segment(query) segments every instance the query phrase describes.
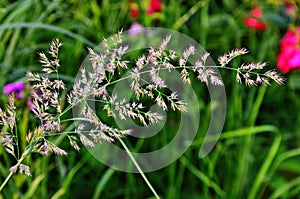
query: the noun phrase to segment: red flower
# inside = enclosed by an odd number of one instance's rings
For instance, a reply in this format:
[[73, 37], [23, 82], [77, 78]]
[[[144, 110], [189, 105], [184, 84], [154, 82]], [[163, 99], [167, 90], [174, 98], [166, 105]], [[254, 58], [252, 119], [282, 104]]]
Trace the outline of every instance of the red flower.
[[243, 20], [247, 27], [257, 30], [262, 31], [266, 29], [267, 29], [268, 25], [264, 22], [260, 20], [261, 17], [263, 13], [260, 7], [256, 4], [255, 4], [250, 12], [251, 17], [245, 17]]
[[139, 14], [139, 8], [137, 4], [132, 1], [130, 1], [129, 4], [130, 14], [133, 19], [134, 19], [138, 18]]
[[267, 24], [255, 18], [244, 18], [244, 23], [250, 28], [261, 31], [265, 30], [267, 28]]
[[263, 22], [258, 20], [259, 19], [252, 18], [248, 17], [250, 18], [244, 18], [244, 22], [248, 27], [253, 29], [262, 31], [266, 29], [267, 29], [268, 26], [269, 25]]
[[135, 19], [136, 18], [139, 16], [139, 10], [136, 8], [134, 8], [130, 10], [130, 13], [131, 17]]
[[300, 27], [297, 27], [294, 31], [292, 30], [288, 30], [280, 42], [280, 53], [277, 58], [277, 68], [283, 72], [283, 73], [287, 73], [295, 69], [300, 69]]
[[251, 16], [258, 18], [260, 18], [262, 15], [262, 11], [258, 5], [254, 5], [252, 10], [250, 12]]
[[162, 4], [161, 0], [150, 0], [150, 5], [147, 10], [147, 14], [151, 14], [157, 12], [161, 12], [162, 8]]

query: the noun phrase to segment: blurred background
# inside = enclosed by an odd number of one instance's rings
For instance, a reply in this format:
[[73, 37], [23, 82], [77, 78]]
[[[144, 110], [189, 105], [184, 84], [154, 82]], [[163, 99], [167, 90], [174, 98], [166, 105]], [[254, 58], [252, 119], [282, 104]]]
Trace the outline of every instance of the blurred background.
[[[147, 0], [143, 1], [91, 0], [22, 0], [16, 1], [0, 0], [0, 105], [5, 106], [8, 97], [2, 88], [9, 83], [25, 81], [25, 75], [27, 71], [39, 72], [40, 68], [37, 52], [48, 49], [49, 43], [53, 38], [58, 38], [64, 43], [60, 55], [61, 64], [60, 75], [70, 89], [81, 64], [88, 53], [87, 47], [94, 47], [101, 43], [102, 39], [116, 33], [121, 29], [130, 31], [133, 36], [137, 34], [134, 27], [161, 27], [179, 31], [199, 42], [211, 55], [217, 64], [217, 57], [232, 49], [244, 47], [249, 49], [250, 53], [233, 61], [230, 66], [237, 67], [243, 62], [268, 62], [268, 69], [278, 69], [286, 79], [285, 85], [260, 86], [250, 88], [235, 82], [235, 74], [227, 71], [222, 72], [227, 98], [227, 116], [222, 134], [214, 149], [203, 159], [198, 159], [198, 153], [210, 119], [210, 106], [204, 85], [195, 88], [199, 94], [199, 104], [201, 112], [201, 126], [195, 141], [182, 157], [164, 169], [146, 174], [150, 182], [161, 198], [300, 198], [300, 99], [300, 36], [299, 5], [298, 1], [280, 0], [255, 1], [249, 0]], [[155, 198], [153, 194], [140, 175], [116, 171], [100, 163], [89, 154], [83, 146], [80, 152], [72, 150], [66, 139], [60, 137], [52, 139], [68, 152], [68, 156], [61, 157], [52, 155], [44, 156], [33, 154], [24, 161], [31, 166], [32, 177], [16, 174], [0, 194], [0, 198], [123, 198], [129, 199]], [[125, 140], [132, 150], [153, 150], [155, 146], [164, 145], [172, 138], [172, 131], [176, 122], [176, 118], [167, 123], [161, 135], [163, 139], [142, 140], [142, 149], [130, 143], [130, 139]], [[28, 108], [24, 108], [19, 121], [21, 137], [25, 138], [26, 132], [34, 126], [34, 120]], [[0, 147], [0, 183], [4, 181], [10, 167], [14, 164], [13, 159]], [[18, 102], [26, 106], [25, 100]]]

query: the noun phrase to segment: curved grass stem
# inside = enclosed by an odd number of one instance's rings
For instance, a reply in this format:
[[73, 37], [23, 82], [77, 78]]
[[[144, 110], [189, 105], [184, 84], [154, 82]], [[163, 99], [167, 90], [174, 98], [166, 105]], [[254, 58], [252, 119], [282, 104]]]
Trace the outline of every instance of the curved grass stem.
[[151, 184], [148, 180], [144, 173], [137, 162], [133, 156], [131, 152], [128, 148], [126, 144], [120, 139], [119, 140], [120, 142], [126, 151], [132, 161], [137, 169], [141, 175], [143, 179], [147, 185], [153, 193], [157, 199], [161, 199], [160, 198], [154, 189]]
[[[31, 151], [31, 147], [29, 146], [30, 147], [26, 149], [23, 153], [21, 157], [18, 161], [16, 165], [13, 167], [18, 167], [23, 161]], [[0, 189], [0, 193], [1, 193], [3, 189], [7, 184], [15, 173], [11, 171], [2, 184], [1, 183]]]
[[10, 172], [8, 176], [6, 177], [5, 181], [1, 184], [0, 189], [0, 193], [1, 193], [3, 189], [9, 181], [13, 175], [15, 173], [11, 172]]

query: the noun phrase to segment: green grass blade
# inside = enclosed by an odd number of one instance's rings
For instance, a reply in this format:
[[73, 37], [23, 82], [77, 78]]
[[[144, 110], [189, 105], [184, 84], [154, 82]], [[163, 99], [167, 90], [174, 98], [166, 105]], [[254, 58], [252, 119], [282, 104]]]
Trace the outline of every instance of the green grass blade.
[[100, 198], [101, 194], [105, 187], [108, 182], [112, 176], [114, 174], [115, 170], [111, 168], [110, 168], [108, 169], [107, 169], [105, 173], [103, 175], [96, 187], [95, 191], [92, 198], [95, 199], [96, 199]]
[[91, 156], [87, 155], [76, 164], [69, 172], [64, 181], [61, 188], [50, 198], [53, 199], [58, 199], [65, 194], [70, 187], [71, 183], [73, 179], [76, 174], [84, 164], [90, 157]]
[[258, 173], [255, 180], [253, 185], [249, 193], [248, 198], [248, 199], [252, 199], [256, 198], [257, 195], [260, 188], [263, 184], [265, 177], [275, 157], [278, 152], [281, 141], [281, 136], [279, 132], [277, 131], [272, 132], [275, 134], [274, 140], [267, 156]]
[[189, 20], [192, 15], [193, 15], [201, 8], [205, 5], [206, 1], [199, 1], [199, 2], [194, 5], [194, 6], [190, 8], [190, 10], [185, 13], [181, 18], [176, 21], [172, 27], [173, 30], [178, 30], [182, 25], [183, 27], [183, 24]]
[[270, 196], [270, 199], [274, 199], [283, 197], [284, 194], [288, 192], [294, 187], [300, 184], [300, 177], [298, 177], [294, 179], [280, 187]]
[[26, 192], [27, 193], [23, 196], [21, 197], [24, 199], [29, 199], [33, 198], [35, 193], [39, 187], [40, 185], [40, 184], [44, 178], [44, 175], [42, 174], [38, 176], [33, 180], [35, 181], [31, 182], [29, 187]]
[[[269, 132], [273, 132], [278, 131], [278, 128], [272, 125], [263, 125], [259, 126], [247, 127], [229, 131], [223, 132], [219, 137], [213, 136], [209, 136], [207, 137], [207, 141], [212, 141], [217, 139], [221, 140], [225, 139], [229, 139], [237, 137], [241, 137], [251, 135]], [[192, 145], [193, 146], [198, 146], [203, 144], [203, 139], [205, 138], [203, 138], [195, 141]]]
[[120, 139], [119, 140], [120, 142], [126, 151], [130, 158], [133, 162], [139, 172], [143, 178], [147, 185], [153, 193], [157, 199], [159, 199], [160, 198], [154, 189], [151, 184], [148, 180], [144, 173], [137, 162], [136, 161], [132, 154], [124, 142]]
[[70, 37], [78, 40], [94, 48], [95, 44], [82, 36], [65, 29], [61, 28], [57, 26], [46, 24], [39, 23], [35, 22], [18, 22], [16, 23], [11, 23], [1, 24], [0, 26], [0, 30], [11, 29], [20, 28], [24, 28], [43, 29], [58, 32]]
[[180, 158], [181, 163], [189, 170], [191, 171], [191, 173], [195, 175], [195, 176], [209, 187], [211, 187], [220, 197], [224, 198], [226, 194], [225, 193], [223, 189], [217, 184], [214, 182], [206, 175], [198, 169], [190, 162], [184, 157], [184, 156]]
[[279, 167], [285, 160], [295, 157], [300, 156], [300, 149], [298, 148], [296, 148], [282, 153], [278, 155], [271, 167], [268, 175], [267, 179], [264, 180], [264, 184], [262, 188], [261, 189], [261, 195], [263, 192], [266, 188], [269, 182], [271, 181], [274, 174]]

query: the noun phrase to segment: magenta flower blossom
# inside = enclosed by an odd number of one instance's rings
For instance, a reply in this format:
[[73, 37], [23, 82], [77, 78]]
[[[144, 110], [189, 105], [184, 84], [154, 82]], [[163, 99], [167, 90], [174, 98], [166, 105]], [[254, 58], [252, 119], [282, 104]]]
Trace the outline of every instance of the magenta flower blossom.
[[3, 89], [3, 92], [7, 95], [12, 94], [10, 93], [14, 93], [16, 98], [18, 99], [22, 99], [24, 96], [24, 92], [23, 92], [25, 88], [25, 83], [23, 82], [17, 82], [13, 83], [10, 83], [5, 85]]

